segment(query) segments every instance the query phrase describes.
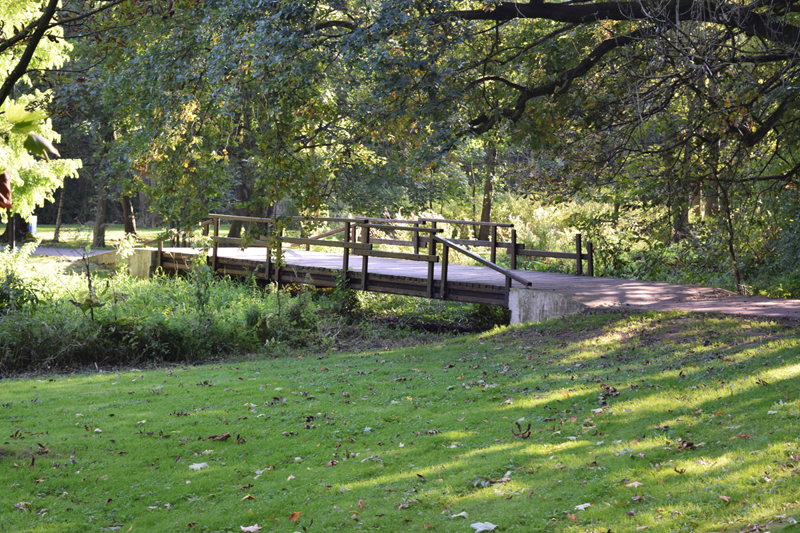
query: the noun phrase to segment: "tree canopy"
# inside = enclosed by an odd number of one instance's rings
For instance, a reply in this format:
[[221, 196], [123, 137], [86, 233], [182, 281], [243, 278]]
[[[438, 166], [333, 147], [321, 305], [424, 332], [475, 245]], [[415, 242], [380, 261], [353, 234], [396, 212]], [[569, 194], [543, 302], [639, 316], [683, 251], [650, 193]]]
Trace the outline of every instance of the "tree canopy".
[[[146, 190], [158, 211], [171, 220], [196, 221], [210, 209], [233, 201], [266, 215], [279, 199], [290, 198], [301, 212], [338, 204], [378, 213], [389, 204], [419, 208], [436, 195], [450, 194], [464, 183], [467, 155], [477, 142], [517, 155], [514, 166], [515, 186], [550, 202], [583, 197], [615, 206], [605, 223], [617, 224], [620, 213], [657, 208], [667, 220], [671, 241], [684, 238], [691, 207], [712, 215], [740, 285], [740, 254], [747, 251], [747, 213], [765, 209], [793, 216], [799, 166], [796, 149], [797, 129], [798, 4], [794, 1], [719, 2], [633, 0], [544, 2], [422, 1], [157, 0], [140, 2], [118, 0], [97, 4], [107, 11], [82, 18], [75, 32], [72, 73], [55, 80], [61, 99], [77, 117], [99, 116], [110, 135], [105, 158], [128, 190]], [[47, 12], [40, 19], [28, 13], [29, 45]], [[50, 18], [48, 29], [69, 17]]]

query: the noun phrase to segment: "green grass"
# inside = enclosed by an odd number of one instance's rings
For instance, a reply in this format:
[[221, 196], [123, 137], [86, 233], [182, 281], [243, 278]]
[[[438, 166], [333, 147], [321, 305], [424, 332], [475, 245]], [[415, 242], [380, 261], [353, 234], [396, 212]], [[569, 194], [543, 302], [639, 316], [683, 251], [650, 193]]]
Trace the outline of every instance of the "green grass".
[[[599, 314], [523, 328], [509, 328], [414, 346], [357, 353], [296, 353], [286, 357], [245, 359], [218, 365], [125, 370], [0, 380], [0, 531], [236, 531], [257, 524], [265, 531], [421, 530], [471, 532], [470, 523], [491, 522], [501, 531], [613, 532], [632, 531], [798, 531], [800, 484], [800, 341], [793, 327], [743, 319], [698, 317], [673, 313], [636, 315]], [[529, 438], [516, 437], [517, 422], [523, 431], [531, 424]]]
[[[61, 225], [59, 243], [53, 243], [55, 225], [38, 225], [37, 232], [37, 237], [41, 239], [40, 247], [82, 248], [92, 243], [93, 226], [82, 226], [73, 224], [71, 225]], [[107, 225], [105, 238], [108, 249], [113, 248], [124, 236], [124, 226], [120, 224]], [[141, 241], [148, 241], [157, 238], [162, 228], [141, 228], [136, 231]]]

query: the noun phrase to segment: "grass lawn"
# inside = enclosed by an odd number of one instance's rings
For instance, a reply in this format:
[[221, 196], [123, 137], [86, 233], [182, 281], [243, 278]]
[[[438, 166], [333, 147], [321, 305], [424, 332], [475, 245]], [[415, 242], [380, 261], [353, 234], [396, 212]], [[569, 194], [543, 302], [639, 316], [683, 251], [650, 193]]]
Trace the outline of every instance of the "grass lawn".
[[[55, 225], [37, 225], [37, 235], [41, 240], [40, 246], [45, 247], [74, 248], [83, 248], [92, 243], [93, 226], [83, 226], [75, 224], [61, 226], [59, 243], [53, 243]], [[120, 224], [111, 224], [106, 227], [106, 248], [111, 250], [124, 236], [124, 226]], [[137, 228], [137, 234], [140, 240], [144, 242], [156, 239], [163, 232], [162, 228]], [[0, 223], [0, 233], [5, 232], [5, 225]]]
[[213, 365], [0, 379], [0, 531], [30, 532], [131, 531], [300, 531], [381, 530], [473, 532], [496, 525], [496, 531], [618, 532], [643, 530], [663, 532], [800, 531], [800, 340], [794, 327], [743, 319], [704, 317], [676, 314], [599, 314], [454, 338], [433, 344], [360, 353], [297, 354], [280, 358], [253, 358]]

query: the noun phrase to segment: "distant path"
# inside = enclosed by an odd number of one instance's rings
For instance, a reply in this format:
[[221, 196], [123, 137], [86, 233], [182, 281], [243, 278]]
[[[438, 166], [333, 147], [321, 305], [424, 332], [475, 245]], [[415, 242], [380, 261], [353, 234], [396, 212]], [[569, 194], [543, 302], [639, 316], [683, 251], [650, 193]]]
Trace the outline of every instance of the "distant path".
[[39, 247], [34, 251], [34, 255], [40, 255], [62, 257], [74, 260], [81, 259], [84, 255], [93, 256], [109, 252], [113, 252], [113, 250], [99, 250], [91, 249], [88, 253], [81, 249], [67, 248], [55, 248]]

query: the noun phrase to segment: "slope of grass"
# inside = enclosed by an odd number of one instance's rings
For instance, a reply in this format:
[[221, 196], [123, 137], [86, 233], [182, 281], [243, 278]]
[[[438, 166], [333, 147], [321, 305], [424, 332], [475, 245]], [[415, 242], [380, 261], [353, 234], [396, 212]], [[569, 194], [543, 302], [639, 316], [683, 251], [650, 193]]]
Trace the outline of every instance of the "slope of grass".
[[490, 522], [500, 531], [756, 531], [799, 530], [800, 416], [800, 341], [794, 328], [774, 323], [672, 314], [621, 315], [603, 314], [454, 338], [432, 344], [360, 353], [297, 353], [286, 357], [243, 360], [220, 365], [0, 380], [0, 531], [243, 531], [283, 531], [395, 530], [472, 532], [471, 524]]

